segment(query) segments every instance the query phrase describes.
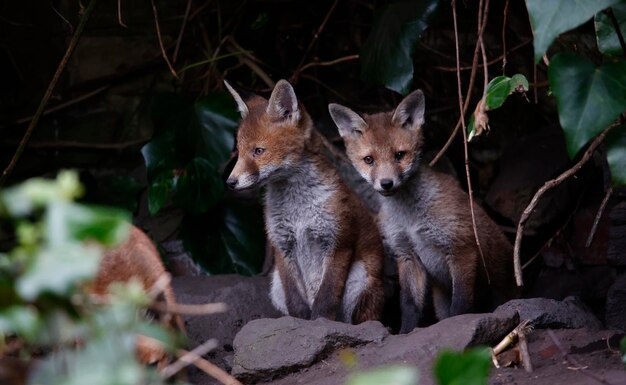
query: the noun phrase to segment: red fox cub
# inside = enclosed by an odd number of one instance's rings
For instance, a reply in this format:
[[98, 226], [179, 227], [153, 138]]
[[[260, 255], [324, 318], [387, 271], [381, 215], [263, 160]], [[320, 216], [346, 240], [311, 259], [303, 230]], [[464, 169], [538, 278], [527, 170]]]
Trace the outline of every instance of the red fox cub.
[[364, 206], [342, 181], [336, 171], [322, 154], [321, 142], [313, 132], [313, 121], [298, 101], [291, 85], [284, 79], [276, 84], [269, 100], [255, 95], [245, 102], [237, 92], [225, 81], [226, 86], [236, 100], [242, 119], [237, 136], [238, 159], [226, 183], [232, 190], [244, 190], [266, 186], [265, 203], [265, 219], [267, 235], [275, 256], [275, 266], [271, 279], [270, 297], [274, 306], [284, 314], [306, 319], [326, 318], [351, 323], [357, 323], [380, 318], [383, 304], [382, 268], [383, 260], [382, 242], [375, 223]]
[[422, 130], [425, 106], [423, 93], [418, 90], [405, 97], [394, 111], [361, 116], [346, 107], [336, 104], [329, 104], [329, 111], [346, 145], [346, 151], [352, 163], [364, 179], [383, 196], [379, 216], [379, 225], [387, 246], [397, 260], [399, 273], [402, 320], [401, 332], [408, 332], [416, 326], [420, 318], [428, 291], [432, 288], [436, 317], [440, 319], [476, 310], [477, 300], [489, 296], [492, 301], [485, 305], [491, 306], [516, 295], [512, 277], [511, 245], [499, 228], [478, 205], [474, 206], [479, 237], [485, 260], [484, 266], [473, 234], [468, 197], [453, 177], [435, 171], [420, 162], [423, 143]]
[[[107, 294], [109, 284], [116, 282], [127, 282], [133, 279], [138, 280], [146, 290], [150, 289], [166, 271], [156, 248], [147, 235], [137, 227], [132, 226], [127, 241], [116, 247], [105, 250], [97, 274], [89, 290], [94, 294], [103, 296]], [[168, 358], [166, 353], [161, 346], [140, 338], [138, 341], [137, 354], [140, 362], [147, 364], [152, 364], [156, 363], [160, 366], [167, 364]], [[162, 324], [174, 330], [185, 332], [184, 323], [178, 314], [158, 314], [159, 320]], [[162, 300], [167, 303], [175, 303], [173, 288], [168, 284], [163, 291]]]

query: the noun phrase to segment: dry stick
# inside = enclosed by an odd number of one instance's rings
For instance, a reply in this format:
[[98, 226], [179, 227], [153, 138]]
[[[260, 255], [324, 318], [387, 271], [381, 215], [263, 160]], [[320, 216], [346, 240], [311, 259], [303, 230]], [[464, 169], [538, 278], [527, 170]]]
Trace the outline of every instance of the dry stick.
[[516, 282], [518, 286], [523, 286], [522, 269], [520, 259], [520, 251], [522, 236], [525, 224], [539, 201], [539, 198], [547, 191], [555, 187], [574, 174], [588, 161], [597, 147], [599, 146], [609, 130], [621, 124], [621, 117], [618, 121], [613, 123], [598, 135], [592, 142], [579, 161], [573, 166], [561, 174], [556, 178], [546, 182], [535, 194], [529, 204], [524, 210], [518, 223], [514, 247], [514, 266]]
[[590, 247], [596, 232], [601, 218], [610, 197], [613, 191], [613, 187], [609, 187], [609, 189], [607, 190], [598, 210], [592, 227], [585, 246], [588, 248]]
[[178, 360], [164, 368], [160, 373], [163, 378], [166, 379], [172, 376], [190, 364], [189, 359], [195, 356], [201, 356], [216, 348], [218, 345], [217, 339], [209, 339], [195, 348], [191, 352], [186, 352], [180, 356]]
[[329, 9], [318, 29], [314, 35], [306, 50], [305, 50], [299, 63], [290, 79], [290, 82], [295, 82], [308, 55], [321, 34], [327, 23], [330, 17], [334, 11], [337, 5], [339, 0], [335, 0]]
[[533, 372], [533, 367], [532, 362], [530, 356], [528, 345], [525, 333], [523, 331], [518, 334], [518, 345], [520, 354], [520, 358], [525, 371], [529, 373]]
[[559, 350], [564, 358], [571, 364], [569, 365], [575, 366], [581, 373], [594, 380], [602, 384], [611, 385], [609, 382], [590, 371], [573, 357], [569, 355], [552, 330], [547, 329], [547, 332], [554, 344]]
[[[476, 73], [478, 65], [478, 56], [480, 48], [478, 40], [474, 52], [472, 66], [472, 70], [470, 74], [470, 79], [467, 93], [464, 105], [462, 110], [461, 115], [454, 129], [450, 135], [446, 143], [432, 160], [429, 164], [430, 167], [434, 166], [447, 150], [451, 144], [458, 131], [461, 126], [462, 120], [464, 115], [467, 111], [473, 90], [473, 86], [475, 81]], [[479, 36], [482, 32], [484, 30], [485, 24], [479, 24]], [[478, 17], [481, 17], [480, 12]], [[465, 133], [462, 134], [465, 136]]]
[[150, 308], [163, 312], [191, 315], [203, 315], [221, 313], [228, 311], [228, 306], [224, 303], [218, 302], [220, 303], [192, 304], [170, 303], [162, 302], [155, 302], [150, 305]]
[[85, 9], [74, 34], [65, 53], [54, 74], [42, 98], [34, 116], [29, 125], [14, 155], [9, 164], [3, 172], [0, 178], [0, 188], [4, 185], [8, 176], [14, 168], [17, 162], [24, 150], [28, 141], [40, 119], [51, 96], [53, 91], [77, 44], [83, 31], [87, 21], [98, 0], [91, 0]]
[[[177, 351], [181, 356], [182, 354], [181, 361], [186, 353], [188, 358], [184, 358], [185, 361], [196, 366], [198, 368], [217, 380], [223, 384], [228, 385], [243, 385], [242, 383], [222, 369], [207, 360], [192, 352], [188, 352], [182, 349]], [[192, 362], [186, 361], [188, 360]]]
[[173, 55], [172, 62], [175, 64], [177, 60], [180, 46], [189, 17], [190, 12], [191, 8], [192, 0], [188, 0], [186, 10], [184, 16], [183, 22], [177, 39], [175, 49]]
[[[73, 141], [62, 141], [40, 142], [29, 142], [26, 146], [30, 149], [82, 149], [105, 150], [120, 150], [136, 146], [146, 144], [151, 138], [149, 137], [139, 139], [130, 141], [114, 143], [89, 143]], [[9, 145], [14, 145], [14, 143], [0, 143], [0, 146]]]
[[128, 26], [123, 22], [121, 8], [121, 0], [118, 0], [117, 5], [117, 11], [118, 21], [119, 25], [123, 27], [128, 28]]
[[504, 76], [505, 74], [505, 69], [507, 62], [506, 53], [506, 25], [509, 6], [509, 0], [506, 0], [503, 12], [503, 17], [502, 38], [502, 45], [503, 49], [502, 62], [502, 72]]
[[161, 34], [160, 27], [158, 19], [158, 12], [154, 0], [151, 0], [151, 4], [152, 6], [155, 23], [157, 37], [162, 56], [164, 59], [172, 75], [177, 79], [179, 78], [168, 57], [165, 49]]

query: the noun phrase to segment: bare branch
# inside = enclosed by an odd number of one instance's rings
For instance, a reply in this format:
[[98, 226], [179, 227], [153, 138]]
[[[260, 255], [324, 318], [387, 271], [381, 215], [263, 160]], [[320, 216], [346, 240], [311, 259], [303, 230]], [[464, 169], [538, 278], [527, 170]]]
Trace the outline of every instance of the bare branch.
[[151, 4], [152, 6], [155, 24], [157, 37], [162, 56], [166, 63], [172, 75], [177, 79], [179, 78], [168, 57], [165, 49], [161, 34], [159, 21], [158, 18], [158, 13], [155, 2], [154, 0], [151, 0]]

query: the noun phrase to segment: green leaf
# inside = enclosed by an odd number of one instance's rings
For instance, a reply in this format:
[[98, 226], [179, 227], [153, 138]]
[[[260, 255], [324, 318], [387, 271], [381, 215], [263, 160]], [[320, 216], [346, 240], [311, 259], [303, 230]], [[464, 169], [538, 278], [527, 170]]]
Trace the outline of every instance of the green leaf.
[[197, 157], [188, 164], [182, 173], [177, 179], [176, 183], [174, 200], [180, 206], [193, 213], [201, 213], [205, 212], [216, 204], [223, 197], [224, 189], [224, 185], [222, 180], [216, 169], [205, 159]]
[[172, 170], [167, 170], [162, 172], [155, 177], [153, 179], [149, 186], [148, 193], [148, 206], [150, 214], [153, 215], [157, 214], [165, 204], [172, 190], [173, 190], [176, 178]]
[[192, 126], [194, 134], [198, 136], [195, 142], [196, 155], [207, 159], [210, 163], [216, 167], [220, 167], [228, 161], [232, 148], [233, 150], [235, 133], [240, 119], [240, 114], [237, 112], [236, 105], [231, 95], [226, 92], [216, 92], [205, 97], [196, 102], [194, 106], [194, 123]]
[[491, 366], [491, 356], [488, 348], [475, 348], [464, 352], [444, 351], [440, 353], [435, 363], [434, 369], [435, 375], [439, 385], [483, 385], [487, 384], [488, 377]]
[[622, 0], [553, 0], [549, 1], [541, 0], [526, 0], [527, 9], [529, 14], [534, 36], [534, 50], [535, 62], [539, 61], [550, 45], [557, 36], [582, 24], [591, 18], [598, 12], [621, 1]]
[[27, 301], [32, 301], [44, 292], [48, 292], [60, 295], [66, 294], [79, 283], [94, 276], [98, 268], [100, 260], [100, 252], [96, 247], [84, 247], [79, 243], [66, 243], [44, 248], [38, 254], [31, 265], [26, 268], [23, 275], [17, 279], [16, 288], [19, 295]]
[[32, 341], [39, 335], [42, 325], [42, 321], [36, 308], [23, 306], [12, 306], [1, 311], [0, 312], [0, 335], [14, 333], [24, 338], [28, 341]]
[[418, 377], [418, 373], [417, 369], [409, 366], [404, 366], [396, 365], [387, 367], [364, 371], [350, 375], [345, 385], [413, 385], [417, 384]]
[[612, 184], [615, 186], [626, 185], [626, 125], [621, 125], [623, 126], [613, 128], [609, 133], [605, 139], [607, 151], [607, 159], [611, 174]]
[[549, 79], [551, 88], [557, 102], [560, 123], [565, 133], [568, 153], [572, 158], [589, 140], [597, 135], [604, 129], [622, 112], [626, 109], [626, 62], [622, 61], [605, 63], [600, 67], [595, 67], [591, 61], [584, 57], [568, 52], [556, 54], [549, 65]]
[[222, 207], [217, 207], [202, 215], [187, 215], [183, 220], [180, 232], [186, 250], [190, 252], [193, 259], [199, 263], [205, 270], [212, 274], [229, 273], [237, 273], [247, 275], [253, 275], [259, 272], [263, 263], [265, 252], [265, 237], [262, 210], [257, 206], [232, 204]]
[[427, 27], [430, 19], [438, 8], [439, 1], [434, 0], [400, 0], [390, 4], [380, 12], [366, 41], [360, 50], [361, 66], [361, 75], [362, 79], [376, 84], [380, 84], [405, 96], [410, 90], [413, 77], [413, 54], [415, 50], [415, 46], [422, 33]]
[[485, 106], [486, 110], [492, 110], [501, 107], [509, 95], [515, 92], [526, 92], [529, 88], [529, 83], [525, 76], [521, 74], [517, 74], [512, 77], [503, 76], [499, 76], [491, 80], [488, 86], [485, 100], [486, 102]]
[[147, 168], [149, 181], [154, 179], [164, 172], [170, 172], [185, 162], [180, 158], [180, 154], [189, 153], [188, 149], [177, 146], [175, 131], [167, 131], [153, 138], [152, 140], [142, 147], [141, 151]]
[[99, 242], [105, 245], [116, 245], [126, 240], [130, 226], [130, 216], [127, 212], [114, 208], [90, 206], [67, 202], [55, 202], [50, 204], [45, 217], [45, 225], [44, 232], [50, 245], [64, 245], [69, 242], [91, 240]]
[[[599, 50], [605, 55], [620, 56], [622, 55], [622, 48], [620, 43], [613, 23], [608, 15], [603, 12], [598, 12], [595, 17], [594, 21], [596, 32], [597, 42]], [[623, 36], [626, 36], [626, 2], [622, 2], [614, 5], [611, 7], [616, 18]]]

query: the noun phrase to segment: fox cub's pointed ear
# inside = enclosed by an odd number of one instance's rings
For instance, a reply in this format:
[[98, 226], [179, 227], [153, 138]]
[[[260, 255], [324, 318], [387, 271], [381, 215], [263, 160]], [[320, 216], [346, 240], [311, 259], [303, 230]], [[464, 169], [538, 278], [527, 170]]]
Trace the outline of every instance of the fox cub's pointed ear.
[[300, 114], [298, 105], [298, 101], [293, 88], [290, 83], [285, 80], [280, 80], [276, 85], [270, 97], [266, 111], [271, 117], [279, 119], [288, 119], [294, 122], [299, 120]]
[[421, 90], [416, 90], [404, 98], [397, 107], [392, 117], [392, 122], [400, 125], [404, 128], [414, 130], [418, 130], [424, 123], [424, 119], [425, 103], [424, 96]]
[[361, 135], [367, 127], [367, 123], [355, 112], [348, 108], [339, 104], [331, 103], [328, 108], [331, 116], [338, 128], [339, 133], [342, 138], [350, 137], [356, 135]]
[[235, 100], [242, 118], [247, 118], [245, 117], [249, 114], [249, 110], [247, 106], [239, 94], [234, 89], [230, 84], [228, 81], [224, 80], [224, 84]]

